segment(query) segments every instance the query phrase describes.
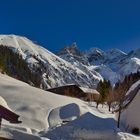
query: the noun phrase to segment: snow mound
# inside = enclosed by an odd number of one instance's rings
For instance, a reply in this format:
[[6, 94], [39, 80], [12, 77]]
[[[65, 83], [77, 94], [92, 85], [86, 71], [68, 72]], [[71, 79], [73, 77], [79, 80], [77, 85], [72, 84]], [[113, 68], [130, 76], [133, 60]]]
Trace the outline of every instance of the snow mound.
[[121, 132], [120, 131], [117, 135], [117, 140], [140, 140], [140, 137], [138, 136], [133, 135], [129, 133]]
[[61, 107], [56, 108], [51, 111], [48, 118], [49, 126], [51, 128], [61, 124], [65, 122], [68, 122], [80, 116], [81, 115], [81, 111], [79, 110], [81, 110], [79, 106], [80, 105], [74, 104], [76, 103], [72, 103]]
[[97, 130], [95, 131], [99, 130], [104, 131], [108, 130], [106, 131], [110, 130], [114, 130], [117, 129], [113, 127], [116, 126], [116, 121], [114, 119], [110, 118], [101, 118], [97, 116], [94, 116], [96, 115], [89, 113], [91, 112], [89, 112], [85, 113], [85, 114], [81, 116], [77, 119], [69, 123], [69, 125], [74, 126], [79, 128], [83, 128], [89, 130]]
[[[100, 134], [98, 137], [99, 139], [105, 137], [106, 139], [110, 139], [110, 136], [116, 136], [115, 132], [116, 128], [115, 126], [117, 126], [116, 123], [116, 121], [112, 118], [101, 118], [92, 114], [89, 111], [78, 118], [62, 126], [57, 127], [49, 131], [42, 135], [44, 137], [46, 137], [52, 140], [62, 139], [66, 140], [67, 139], [80, 139], [87, 140], [93, 138], [91, 139], [97, 138], [97, 135], [96, 133]], [[102, 133], [102, 134], [99, 133], [103, 132]]]
[[7, 102], [8, 106], [10, 106], [10, 108], [20, 116], [20, 120], [23, 122], [20, 124], [18, 124], [18, 126], [26, 128], [31, 128], [40, 131], [44, 129], [48, 129], [49, 125], [48, 124], [48, 118], [49, 112], [55, 108], [69, 104], [74, 103], [79, 105], [77, 106], [86, 106], [83, 101], [82, 101], [78, 99], [68, 97], [55, 94], [54, 94], [50, 92], [44, 91], [40, 89], [32, 87], [29, 85], [23, 82], [17, 80], [8, 76], [1, 74], [0, 75], [0, 96], [4, 98]]
[[[68, 140], [92, 140], [97, 139], [104, 140], [108, 140], [112, 139], [117, 140], [126, 140], [138, 138], [138, 137], [120, 132], [118, 134], [116, 131], [116, 122], [113, 118], [113, 115], [106, 112], [107, 107], [101, 109], [100, 105], [98, 111], [94, 102], [91, 108], [88, 104], [78, 99], [62, 96], [45, 91], [32, 87], [25, 83], [17, 80], [5, 75], [0, 74], [0, 95], [2, 98], [2, 104], [6, 104], [3, 98], [7, 101], [8, 106], [18, 114], [20, 115], [20, 120], [22, 120], [22, 124], [10, 124], [7, 122], [2, 122], [1, 133], [0, 131], [0, 136], [5, 136], [5, 137], [17, 140], [48, 140], [48, 138], [51, 140], [61, 140], [59, 139]], [[55, 127], [49, 127], [49, 125], [55, 126], [55, 119], [57, 125], [59, 121], [63, 123]]]
[[14, 127], [5, 127], [3, 126], [0, 133], [0, 136], [11, 140], [13, 139], [16, 140], [50, 140], [46, 138], [42, 138], [38, 136], [35, 134], [34, 134], [27, 132], [21, 131], [21, 130]]

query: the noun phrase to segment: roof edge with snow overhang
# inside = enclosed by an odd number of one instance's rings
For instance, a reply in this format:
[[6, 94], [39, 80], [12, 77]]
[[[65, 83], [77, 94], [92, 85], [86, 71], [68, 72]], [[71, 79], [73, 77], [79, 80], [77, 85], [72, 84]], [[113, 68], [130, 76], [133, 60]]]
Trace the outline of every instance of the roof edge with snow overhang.
[[78, 87], [84, 92], [87, 93], [96, 94], [100, 94], [97, 90], [89, 88], [82, 87]]

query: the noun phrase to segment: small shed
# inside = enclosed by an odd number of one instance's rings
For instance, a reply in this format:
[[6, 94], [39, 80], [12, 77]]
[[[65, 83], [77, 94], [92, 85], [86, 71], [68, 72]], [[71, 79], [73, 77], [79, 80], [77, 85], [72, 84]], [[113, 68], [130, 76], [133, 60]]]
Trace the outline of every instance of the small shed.
[[140, 133], [140, 109], [139, 111], [140, 105], [140, 79], [139, 81], [132, 85], [128, 92], [126, 94], [122, 103], [122, 109], [120, 117], [120, 121], [121, 127], [127, 131], [132, 132], [133, 132], [133, 130], [137, 128], [137, 130], [138, 128]]
[[17, 119], [19, 119], [19, 115], [18, 115], [11, 110], [8, 106], [5, 100], [0, 96], [0, 127], [1, 125], [2, 119], [4, 119], [10, 122], [11, 123], [20, 123], [22, 122]]
[[4, 119], [10, 122], [11, 123], [20, 123], [22, 122], [17, 119], [20, 117], [20, 116], [8, 109], [1, 105], [0, 106], [0, 120], [3, 119]]
[[87, 101], [96, 101], [98, 100], [100, 95], [99, 92], [98, 92], [94, 89], [89, 88], [81, 87], [77, 85], [71, 84], [72, 85], [67, 85], [54, 88], [53, 88], [46, 90], [57, 94], [62, 95], [73, 97], [74, 97]]

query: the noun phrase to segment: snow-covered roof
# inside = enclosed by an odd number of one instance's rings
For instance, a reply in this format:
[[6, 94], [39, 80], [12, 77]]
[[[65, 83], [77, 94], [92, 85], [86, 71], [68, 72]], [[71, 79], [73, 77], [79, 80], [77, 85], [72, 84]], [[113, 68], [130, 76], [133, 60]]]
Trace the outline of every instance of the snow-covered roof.
[[89, 88], [82, 87], [78, 87], [84, 92], [87, 93], [96, 94], [100, 94], [97, 90]]
[[78, 85], [71, 83], [73, 84], [68, 84], [61, 86], [54, 87], [52, 88], [48, 88], [47, 91], [55, 89], [67, 87], [76, 86], [78, 87]]
[[126, 94], [123, 100], [123, 102], [122, 107], [125, 108], [131, 103], [137, 94], [140, 90], [140, 80], [138, 81], [132, 85]]
[[67, 87], [76, 86], [85, 93], [98, 94], [100, 94], [97, 90], [89, 88], [83, 87], [77, 86], [79, 85], [72, 84], [68, 84], [66, 85], [57, 87], [48, 89], [48, 91], [51, 90], [63, 87]]

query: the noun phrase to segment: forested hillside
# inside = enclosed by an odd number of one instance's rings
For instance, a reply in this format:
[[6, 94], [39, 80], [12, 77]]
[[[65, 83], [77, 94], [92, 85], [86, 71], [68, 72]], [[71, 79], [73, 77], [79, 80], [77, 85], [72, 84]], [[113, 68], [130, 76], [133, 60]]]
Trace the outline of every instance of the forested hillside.
[[27, 64], [22, 58], [22, 56], [14, 52], [8, 47], [0, 45], [0, 68], [2, 73], [4, 73], [8, 74], [8, 75], [20, 80], [21, 80], [34, 86], [39, 87], [41, 82], [41, 79], [38, 73], [34, 72], [30, 70]]

